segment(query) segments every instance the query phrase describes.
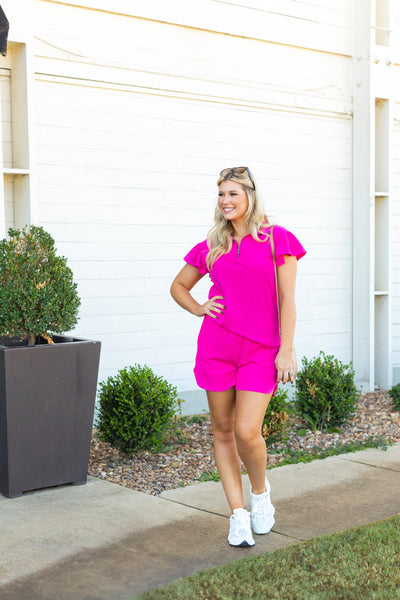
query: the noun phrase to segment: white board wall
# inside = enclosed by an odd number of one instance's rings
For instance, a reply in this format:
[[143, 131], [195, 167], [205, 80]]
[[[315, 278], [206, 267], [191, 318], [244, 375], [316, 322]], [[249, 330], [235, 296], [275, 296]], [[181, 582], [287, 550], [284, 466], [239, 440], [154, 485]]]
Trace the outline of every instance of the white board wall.
[[[248, 163], [255, 174], [271, 219], [295, 231], [309, 252], [299, 265], [297, 300], [299, 314], [296, 341], [299, 355], [313, 356], [322, 349], [348, 362], [352, 356], [352, 231], [352, 143], [353, 79], [352, 38], [353, 2], [271, 2], [266, 10], [264, 3], [253, 0], [229, 5], [203, 0], [201, 18], [179, 0], [160, 7], [154, 2], [117, 1], [110, 7], [100, 0], [73, 3], [33, 0], [33, 86], [30, 102], [33, 125], [31, 179], [37, 201], [37, 219], [55, 236], [58, 248], [70, 259], [82, 299], [81, 319], [75, 334], [100, 339], [103, 344], [100, 380], [129, 364], [145, 362], [178, 386], [181, 395], [196, 388], [192, 372], [199, 320], [178, 308], [169, 297], [169, 283], [182, 264], [182, 256], [198, 241], [204, 238], [211, 223], [216, 193], [215, 180], [222, 167]], [[393, 277], [393, 338], [394, 378], [400, 380], [399, 157], [399, 102], [394, 103], [392, 203]], [[3, 169], [8, 169], [13, 142], [10, 130], [12, 118], [7, 61], [2, 61], [2, 113]], [[14, 177], [4, 174], [4, 207], [6, 227], [15, 220]], [[204, 279], [196, 291], [199, 299], [206, 296], [208, 285]], [[398, 9], [394, 30], [400, 28]], [[28, 31], [22, 24], [13, 31]]]
[[[179, 387], [180, 391], [196, 389], [192, 371], [199, 320], [178, 308], [169, 297], [169, 285], [186, 252], [204, 237], [212, 222], [216, 178], [221, 167], [248, 163], [255, 173], [271, 218], [294, 231], [308, 249], [308, 256], [299, 264], [297, 346], [300, 354], [313, 355], [323, 348], [345, 360], [351, 360], [351, 151], [352, 71], [346, 43], [342, 55], [190, 28], [40, 1], [35, 3], [35, 124], [38, 213], [40, 222], [54, 235], [58, 247], [69, 259], [77, 279], [82, 300], [81, 319], [75, 333], [103, 341], [100, 380], [131, 363], [146, 363]], [[341, 10], [343, 32], [349, 30], [351, 13]], [[203, 299], [208, 287], [204, 280], [196, 293]], [[320, 44], [324, 45], [324, 31], [322, 27]], [[250, 8], [247, 18], [255, 18]]]

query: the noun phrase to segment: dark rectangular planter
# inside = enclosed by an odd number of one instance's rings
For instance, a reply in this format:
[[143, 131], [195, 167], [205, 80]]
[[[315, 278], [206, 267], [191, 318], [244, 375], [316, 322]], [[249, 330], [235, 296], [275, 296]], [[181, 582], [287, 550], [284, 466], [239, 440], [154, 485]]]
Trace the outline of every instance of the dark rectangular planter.
[[101, 342], [54, 336], [55, 345], [19, 346], [0, 346], [0, 490], [8, 498], [19, 496], [23, 492], [68, 483], [81, 484], [86, 482], [93, 422]]

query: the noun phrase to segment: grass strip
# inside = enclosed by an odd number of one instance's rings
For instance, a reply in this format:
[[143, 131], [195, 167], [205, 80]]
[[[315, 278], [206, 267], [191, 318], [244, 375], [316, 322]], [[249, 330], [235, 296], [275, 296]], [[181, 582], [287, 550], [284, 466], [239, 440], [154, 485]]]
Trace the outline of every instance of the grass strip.
[[338, 533], [322, 536], [273, 553], [241, 559], [221, 567], [201, 571], [158, 590], [148, 592], [140, 596], [140, 600], [352, 600], [400, 600], [400, 514], [388, 519]]
[[361, 441], [353, 441], [346, 443], [339, 442], [327, 448], [322, 448], [318, 446], [315, 446], [308, 451], [302, 450], [291, 450], [289, 447], [285, 452], [285, 458], [278, 464], [269, 468], [275, 468], [289, 464], [306, 463], [319, 459], [323, 459], [328, 457], [342, 454], [351, 453], [372, 448], [377, 448], [386, 451], [389, 446], [393, 445], [390, 440], [379, 436], [373, 436]]
[[[307, 463], [312, 461], [342, 454], [351, 453], [372, 448], [378, 448], [385, 451], [393, 444], [390, 440], [379, 436], [373, 436], [361, 441], [353, 441], [346, 443], [337, 443], [329, 447], [324, 449], [316, 445], [308, 451], [304, 450], [292, 450], [289, 448], [284, 451], [278, 453], [284, 454], [284, 458], [276, 465], [267, 468], [270, 469], [276, 468], [290, 464]], [[203, 482], [210, 481], [219, 481], [220, 479], [217, 471], [209, 471], [201, 474], [197, 481]]]

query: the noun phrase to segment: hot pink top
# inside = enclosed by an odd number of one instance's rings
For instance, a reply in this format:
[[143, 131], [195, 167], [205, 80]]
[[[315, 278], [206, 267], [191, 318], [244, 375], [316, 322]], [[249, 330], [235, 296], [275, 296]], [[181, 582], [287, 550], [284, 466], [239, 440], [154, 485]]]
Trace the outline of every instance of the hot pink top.
[[[207, 297], [223, 296], [226, 308], [222, 314], [218, 314], [217, 323], [229, 330], [267, 346], [279, 346], [280, 342], [275, 277], [272, 254], [269, 238], [264, 242], [258, 242], [249, 234], [242, 239], [239, 247], [234, 239], [230, 253], [221, 255], [215, 262], [210, 272], [207, 267], [206, 259], [209, 249], [206, 240], [196, 245], [184, 258], [187, 263], [195, 267], [203, 274], [209, 273], [213, 284]], [[277, 266], [284, 264], [284, 255], [292, 255], [300, 259], [306, 252], [296, 237], [283, 227], [275, 225], [273, 231]], [[267, 228], [265, 234], [259, 233], [260, 240], [264, 240], [271, 228]]]

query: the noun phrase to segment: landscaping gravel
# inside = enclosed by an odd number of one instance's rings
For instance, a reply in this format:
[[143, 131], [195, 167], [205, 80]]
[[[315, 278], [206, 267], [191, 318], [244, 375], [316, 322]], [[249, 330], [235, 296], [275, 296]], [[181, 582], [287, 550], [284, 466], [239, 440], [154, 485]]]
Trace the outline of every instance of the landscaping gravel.
[[[157, 495], [168, 489], [196, 483], [203, 474], [212, 474], [216, 469], [213, 455], [212, 434], [208, 415], [202, 415], [193, 419], [183, 419], [174, 443], [172, 441], [167, 451], [155, 453], [143, 451], [130, 455], [123, 453], [100, 441], [98, 435], [94, 432], [91, 447], [89, 467], [89, 474], [123, 486], [153, 495]], [[378, 391], [363, 395], [359, 402], [354, 416], [351, 421], [338, 432], [330, 433], [309, 430], [306, 424], [298, 418], [290, 417], [284, 442], [268, 444], [268, 466], [276, 466], [285, 458], [284, 451], [290, 450], [310, 453], [316, 450], [325, 450], [333, 446], [353, 442], [364, 442], [369, 438], [381, 438], [395, 443], [400, 441], [400, 412], [394, 410], [392, 402], [386, 392]]]

